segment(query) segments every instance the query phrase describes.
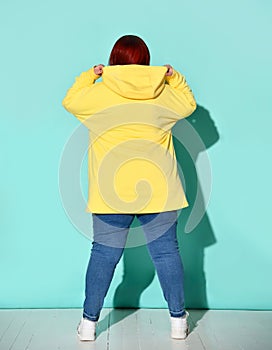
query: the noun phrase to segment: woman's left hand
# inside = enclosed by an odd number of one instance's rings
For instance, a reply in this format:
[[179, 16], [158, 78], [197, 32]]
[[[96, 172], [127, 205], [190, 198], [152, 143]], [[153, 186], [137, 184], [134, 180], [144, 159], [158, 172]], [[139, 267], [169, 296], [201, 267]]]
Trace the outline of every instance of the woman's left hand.
[[167, 64], [163, 65], [168, 68], [168, 69], [165, 75], [167, 76], [171, 76], [173, 73], [173, 67], [171, 65]]

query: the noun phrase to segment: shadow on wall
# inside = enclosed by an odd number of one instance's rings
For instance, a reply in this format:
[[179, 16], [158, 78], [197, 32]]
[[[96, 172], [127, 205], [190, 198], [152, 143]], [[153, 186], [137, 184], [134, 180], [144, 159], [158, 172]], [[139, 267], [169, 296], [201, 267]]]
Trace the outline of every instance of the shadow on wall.
[[[206, 287], [206, 278], [204, 268], [204, 262], [205, 256], [204, 249], [216, 243], [216, 239], [207, 213], [205, 210], [205, 204], [199, 181], [198, 180], [196, 169], [196, 162], [201, 152], [204, 152], [219, 140], [219, 135], [214, 123], [210, 116], [209, 111], [199, 105], [197, 109], [189, 118], [185, 119], [190, 123], [201, 138], [203, 144], [198, 147], [190, 147], [190, 153], [185, 149], [184, 145], [179, 142], [182, 138], [182, 121], [177, 123], [175, 127], [176, 129], [174, 134], [179, 136], [173, 138], [178, 163], [181, 167], [182, 171], [183, 179], [186, 189], [186, 195], [190, 206], [182, 211], [179, 217], [177, 230], [178, 234], [179, 245], [184, 267], [184, 279], [185, 303], [187, 308], [196, 309], [208, 309], [208, 305]], [[191, 232], [186, 233], [185, 228], [194, 207], [198, 189], [200, 194], [197, 200], [198, 210], [204, 214], [199, 222]], [[196, 322], [205, 315], [205, 311], [196, 315]]]
[[[179, 216], [177, 233], [185, 274], [185, 300], [186, 308], [195, 308], [208, 309], [206, 290], [206, 281], [204, 267], [204, 249], [209, 246], [215, 243], [216, 241], [209, 219], [204, 207], [204, 200], [200, 189], [200, 195], [198, 199], [198, 205], [203, 206], [203, 217], [194, 229], [189, 233], [185, 233], [185, 226], [193, 207], [193, 204], [181, 211]], [[173, 128], [173, 140], [177, 159], [183, 173], [180, 176], [186, 188], [186, 194], [189, 204], [194, 203], [199, 185], [195, 165], [199, 154], [216, 143], [219, 139], [219, 135], [209, 113], [205, 108], [198, 106], [197, 110], [189, 117], [186, 119], [197, 133], [198, 137], [202, 139], [202, 146], [189, 148], [184, 146], [179, 140], [183, 140], [184, 128], [183, 129], [184, 121], [180, 120]], [[115, 291], [113, 303], [114, 308], [130, 308], [135, 309], [139, 308], [141, 294], [151, 283], [155, 276], [154, 266], [149, 255], [146, 245], [124, 249], [123, 261], [124, 267], [122, 281]], [[136, 217], [131, 226], [134, 227], [140, 225]], [[114, 309], [112, 317], [115, 318], [114, 314]], [[115, 319], [115, 323], [120, 320]]]

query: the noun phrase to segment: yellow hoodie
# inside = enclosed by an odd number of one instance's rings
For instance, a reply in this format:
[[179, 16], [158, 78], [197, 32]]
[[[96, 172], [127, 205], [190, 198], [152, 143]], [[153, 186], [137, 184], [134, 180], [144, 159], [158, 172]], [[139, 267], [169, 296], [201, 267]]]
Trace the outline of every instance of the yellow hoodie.
[[177, 121], [190, 115], [196, 108], [196, 103], [193, 95], [183, 75], [174, 70], [172, 76], [164, 76], [168, 68], [159, 66], [127, 65], [103, 67], [102, 82], [94, 83], [101, 76], [95, 75], [93, 68], [77, 77], [75, 83], [68, 91], [63, 101], [63, 106], [74, 115], [89, 129], [90, 137], [90, 146], [88, 150], [88, 169], [89, 181], [88, 200], [86, 211], [96, 213], [153, 213], [178, 209], [187, 207], [188, 203], [178, 174], [176, 158], [172, 140], [171, 129]]

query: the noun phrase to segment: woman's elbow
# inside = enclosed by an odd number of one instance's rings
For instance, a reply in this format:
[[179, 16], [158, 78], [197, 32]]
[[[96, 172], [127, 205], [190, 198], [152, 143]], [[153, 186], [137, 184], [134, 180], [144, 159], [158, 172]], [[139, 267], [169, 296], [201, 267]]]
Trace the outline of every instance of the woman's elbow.
[[188, 116], [189, 116], [196, 110], [197, 106], [197, 104], [195, 100], [193, 100], [188, 104], [187, 115]]
[[71, 109], [71, 104], [68, 98], [67, 99], [67, 95], [62, 101], [62, 105], [67, 111], [71, 113], [72, 112]]
[[197, 106], [197, 104], [195, 100], [193, 100], [191, 104], [191, 114], [196, 110]]

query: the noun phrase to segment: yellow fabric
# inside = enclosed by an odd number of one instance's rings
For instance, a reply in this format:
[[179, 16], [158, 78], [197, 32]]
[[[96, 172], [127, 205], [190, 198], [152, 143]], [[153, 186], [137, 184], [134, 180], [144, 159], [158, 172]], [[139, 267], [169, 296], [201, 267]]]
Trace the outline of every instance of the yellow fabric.
[[93, 68], [77, 77], [75, 83], [68, 91], [63, 101], [63, 106], [74, 115], [89, 129], [90, 137], [90, 146], [88, 152], [88, 171], [89, 179], [88, 200], [86, 211], [96, 213], [153, 213], [183, 208], [189, 206], [178, 174], [176, 158], [172, 140], [171, 129], [177, 121], [190, 115], [196, 108], [196, 103], [191, 90], [186, 81], [184, 76], [175, 70], [172, 76], [166, 77], [167, 68], [159, 66], [125, 65], [103, 67], [102, 82], [95, 82], [100, 77], [95, 74]]

